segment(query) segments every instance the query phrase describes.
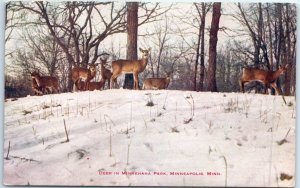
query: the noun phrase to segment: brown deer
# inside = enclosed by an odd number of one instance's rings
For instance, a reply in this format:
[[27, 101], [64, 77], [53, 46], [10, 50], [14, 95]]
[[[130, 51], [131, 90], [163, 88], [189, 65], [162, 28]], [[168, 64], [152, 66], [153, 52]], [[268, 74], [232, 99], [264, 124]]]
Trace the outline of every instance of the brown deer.
[[166, 77], [164, 78], [148, 78], [144, 80], [143, 85], [143, 89], [149, 90], [156, 89], [166, 89], [168, 86], [170, 82], [170, 77], [171, 73], [166, 73]]
[[40, 74], [39, 73], [35, 71], [36, 72], [31, 73], [32, 79], [34, 79], [36, 81], [37, 85], [40, 89], [44, 89], [44, 90], [48, 89], [52, 94], [55, 90], [56, 94], [59, 90], [58, 89], [59, 84], [58, 83], [58, 79], [56, 77], [48, 76], [40, 76]]
[[100, 82], [102, 82], [103, 89], [104, 89], [106, 80], [108, 81], [108, 87], [110, 87], [110, 81], [112, 74], [110, 70], [105, 67], [105, 66], [107, 63], [107, 58], [102, 58], [102, 57], [100, 58], [101, 64], [101, 78]]
[[280, 65], [278, 70], [274, 71], [268, 71], [255, 68], [243, 68], [243, 72], [241, 77], [240, 79], [240, 83], [241, 91], [244, 92], [244, 87], [245, 83], [251, 82], [253, 81], [257, 81], [261, 82], [264, 86], [264, 93], [268, 92], [267, 91], [267, 85], [269, 85], [275, 89], [278, 95], [279, 93], [279, 91], [276, 82], [280, 75], [284, 74], [285, 70], [286, 71], [288, 64], [284, 65], [286, 66], [282, 66]]
[[[90, 82], [89, 85], [89, 91], [100, 90], [101, 90], [101, 89], [103, 85], [104, 84], [100, 81], [101, 82]], [[79, 85], [79, 90], [84, 90], [85, 82], [81, 81], [77, 84]]]
[[151, 48], [147, 49], [149, 50], [144, 50], [140, 48], [139, 49], [142, 54], [142, 59], [138, 60], [117, 60], [112, 62], [112, 73], [110, 86], [111, 90], [116, 82], [117, 77], [123, 73], [133, 73], [134, 79], [134, 89], [139, 89], [138, 76], [139, 73], [143, 72], [148, 63], [148, 59], [150, 52]]
[[74, 83], [73, 88], [73, 92], [76, 88], [76, 90], [79, 90], [79, 83], [81, 80], [81, 78], [84, 82], [84, 86], [83, 90], [85, 90], [89, 88], [89, 84], [92, 79], [96, 76], [96, 68], [98, 64], [98, 63], [94, 64], [88, 64], [89, 68], [75, 67], [71, 70], [71, 74], [73, 83]]

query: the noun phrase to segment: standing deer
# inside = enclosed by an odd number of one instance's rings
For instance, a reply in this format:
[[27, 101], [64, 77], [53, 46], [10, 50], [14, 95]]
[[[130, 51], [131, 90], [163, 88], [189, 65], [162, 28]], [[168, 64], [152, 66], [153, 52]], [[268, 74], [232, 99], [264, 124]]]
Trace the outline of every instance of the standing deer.
[[133, 73], [134, 79], [134, 89], [139, 89], [138, 76], [139, 73], [143, 72], [148, 63], [148, 59], [150, 52], [151, 48], [147, 49], [149, 50], [144, 50], [140, 48], [139, 49], [139, 50], [142, 54], [142, 59], [138, 60], [117, 60], [112, 62], [112, 73], [110, 86], [111, 90], [116, 82], [117, 77], [123, 73]]
[[108, 87], [110, 87], [110, 81], [112, 74], [110, 70], [105, 67], [105, 66], [107, 63], [107, 58], [100, 58], [101, 64], [101, 78], [100, 82], [102, 82], [103, 89], [104, 89], [106, 80], [108, 81]]
[[94, 64], [88, 64], [89, 68], [75, 67], [71, 70], [72, 80], [74, 84], [73, 87], [73, 92], [76, 88], [76, 90], [79, 90], [79, 83], [81, 80], [81, 78], [84, 82], [84, 86], [83, 90], [89, 89], [89, 84], [92, 79], [96, 76], [96, 68], [98, 64], [98, 63]]
[[258, 81], [262, 83], [263, 83], [265, 89], [264, 93], [268, 92], [267, 91], [267, 86], [268, 84], [276, 90], [277, 94], [279, 94], [279, 91], [276, 82], [280, 75], [284, 74], [285, 70], [286, 71], [288, 64], [284, 65], [286, 66], [282, 66], [280, 65], [278, 70], [274, 71], [268, 71], [255, 68], [243, 68], [243, 72], [241, 77], [240, 79], [240, 83], [241, 91], [244, 92], [244, 87], [245, 83], [251, 82], [254, 81]]
[[31, 73], [32, 78], [36, 81], [37, 85], [40, 89], [44, 89], [44, 90], [48, 89], [52, 94], [54, 92], [52, 91], [58, 92], [58, 79], [56, 77], [48, 76], [40, 76], [40, 74], [39, 73], [35, 71], [36, 72]]
[[169, 71], [167, 74], [166, 72], [166, 77], [164, 78], [148, 78], [144, 80], [143, 85], [143, 89], [149, 89], [147, 90], [158, 89], [166, 89], [168, 86], [170, 82], [170, 77], [171, 73]]

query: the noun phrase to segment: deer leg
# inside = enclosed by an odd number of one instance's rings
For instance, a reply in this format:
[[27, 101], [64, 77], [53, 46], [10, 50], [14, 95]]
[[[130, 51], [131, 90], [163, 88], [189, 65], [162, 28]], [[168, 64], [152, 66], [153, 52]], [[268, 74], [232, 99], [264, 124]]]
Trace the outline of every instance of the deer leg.
[[114, 76], [113, 74], [110, 80], [110, 87], [109, 85], [110, 89], [113, 89], [114, 77]]
[[135, 90], [139, 89], [138, 86], [138, 74], [134, 74], [134, 88]]
[[267, 90], [268, 86], [267, 88], [268, 84], [263, 84], [264, 90], [264, 94], [267, 94]]
[[80, 80], [79, 80], [77, 81], [76, 82], [76, 92], [82, 89], [80, 87], [79, 83], [80, 85]]
[[79, 89], [79, 80], [75, 80], [77, 81], [74, 81], [73, 90], [73, 92], [77, 92]]
[[52, 95], [55, 91], [55, 88], [54, 87], [50, 87], [51, 93]]
[[112, 75], [111, 79], [110, 80], [110, 89], [114, 89], [115, 86], [117, 81], [117, 76], [119, 75]]
[[84, 90], [85, 91], [89, 90], [89, 82], [90, 81], [86, 80]]
[[59, 91], [57, 87], [53, 87], [55, 93], [59, 93]]
[[45, 87], [46, 92], [48, 90], [47, 94], [52, 94], [52, 87]]
[[[102, 90], [104, 90], [105, 84], [105, 79], [103, 82], [103, 78], [101, 78], [100, 83], [101, 84], [102, 84], [99, 89], [100, 91], [101, 89], [102, 87]], [[109, 87], [109, 86], [108, 85], [108, 87]]]
[[46, 87], [44, 87], [43, 86], [42, 91], [44, 94], [48, 94], [48, 91]]
[[244, 90], [244, 86], [245, 82], [241, 81], [240, 82], [240, 88], [241, 92], [245, 93], [243, 92], [246, 92]]
[[41, 96], [42, 94], [42, 92], [37, 89], [36, 91], [35, 89], [35, 95]]
[[73, 86], [73, 90], [72, 88], [73, 92], [75, 92], [76, 88], [76, 85], [74, 81]]
[[35, 90], [35, 94], [38, 95], [42, 95], [43, 94], [43, 90], [42, 87], [37, 87]]
[[116, 86], [117, 84], [117, 77], [120, 75], [118, 74], [114, 74], [111, 76], [110, 83], [110, 89], [113, 89], [115, 84]]
[[35, 88], [34, 89], [34, 94], [39, 96], [43, 94], [41, 88], [39, 87]]
[[59, 87], [56, 88], [57, 93], [61, 93], [61, 88]]
[[138, 74], [137, 76], [137, 89], [140, 90], [141, 88], [140, 89]]
[[281, 95], [280, 94], [279, 90], [276, 84], [276, 82], [274, 82], [270, 84], [272, 88], [273, 87], [274, 88], [277, 94], [277, 95]]
[[[108, 88], [110, 84], [110, 79], [107, 79], [108, 84]], [[105, 82], [104, 84], [103, 88], [104, 90]]]

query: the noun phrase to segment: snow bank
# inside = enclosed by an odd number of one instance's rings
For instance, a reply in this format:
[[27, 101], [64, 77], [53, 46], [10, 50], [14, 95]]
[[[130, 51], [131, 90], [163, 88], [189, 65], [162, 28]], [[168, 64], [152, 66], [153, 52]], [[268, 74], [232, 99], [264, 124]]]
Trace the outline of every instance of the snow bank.
[[[161, 186], [165, 185], [180, 186], [294, 186], [295, 162], [295, 97], [286, 97], [288, 105], [284, 104], [281, 96], [274, 96], [254, 94], [177, 91], [162, 90], [155, 91], [106, 90], [102, 91], [68, 93], [40, 96], [30, 96], [13, 101], [5, 101], [5, 110], [4, 157], [6, 157], [10, 141], [10, 148], [8, 159], [4, 159], [4, 184], [9, 185], [96, 185], [108, 186], [112, 185]], [[66, 130], [70, 141], [66, 143]]]

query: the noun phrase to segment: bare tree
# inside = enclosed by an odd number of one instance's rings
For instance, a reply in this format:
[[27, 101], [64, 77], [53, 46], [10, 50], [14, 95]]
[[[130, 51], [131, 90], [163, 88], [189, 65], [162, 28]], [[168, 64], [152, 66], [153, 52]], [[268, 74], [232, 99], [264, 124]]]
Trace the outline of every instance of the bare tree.
[[162, 64], [167, 61], [167, 54], [171, 51], [169, 51], [170, 46], [169, 41], [170, 43], [170, 36], [169, 38], [170, 33], [168, 24], [170, 24], [169, 19], [167, 15], [164, 15], [164, 23], [160, 22], [162, 23], [153, 24], [153, 33], [146, 32], [143, 37], [145, 42], [144, 41], [145, 44], [143, 45], [148, 46], [150, 42], [152, 46], [152, 52], [150, 55], [151, 60], [150, 62], [152, 77], [159, 77], [162, 69]]
[[206, 15], [210, 9], [211, 8], [211, 4], [202, 2], [201, 5], [201, 9], [200, 7], [200, 3], [194, 3], [195, 6], [197, 10], [198, 14], [200, 18], [200, 24], [199, 29], [197, 46], [196, 55], [195, 67], [194, 78], [194, 89], [196, 92], [197, 88], [197, 75], [199, 56], [200, 58], [200, 75], [199, 86], [199, 90], [202, 91], [204, 90], [204, 74], [205, 68], [204, 63], [205, 57], [204, 52], [205, 42], [204, 38], [205, 34], [205, 21]]
[[217, 91], [216, 78], [216, 62], [217, 50], [216, 50], [218, 38], [219, 22], [221, 14], [221, 3], [214, 3], [213, 6], [213, 10], [211, 26], [210, 32], [209, 47], [209, 57], [208, 76], [207, 80], [208, 79], [207, 83], [208, 85], [207, 87], [208, 91], [216, 92]]
[[285, 75], [284, 90], [284, 94], [287, 95], [291, 95], [291, 83], [292, 77], [295, 72], [293, 69], [295, 70], [295, 66], [293, 66], [294, 64], [295, 58], [294, 54], [296, 46], [293, 43], [294, 40], [295, 42], [294, 33], [294, 28], [293, 28], [295, 25], [293, 12], [294, 14], [294, 12], [290, 4], [286, 3], [284, 7], [285, 7], [285, 13], [284, 17], [285, 27], [285, 35], [286, 51], [285, 55], [286, 55], [284, 64], [285, 63], [289, 65], [287, 69], [287, 73]]
[[[138, 58], [137, 55], [137, 47], [138, 27], [138, 2], [128, 2], [126, 3], [127, 7], [127, 55], [126, 59], [135, 60]], [[133, 87], [133, 74], [126, 74], [125, 77], [125, 79], [123, 87], [127, 89], [132, 89]]]
[[18, 24], [18, 16], [16, 16], [17, 9], [13, 8], [13, 2], [7, 2], [6, 5], [5, 23], [5, 32], [6, 30], [5, 39], [5, 44], [11, 37], [12, 33], [14, 29]]

